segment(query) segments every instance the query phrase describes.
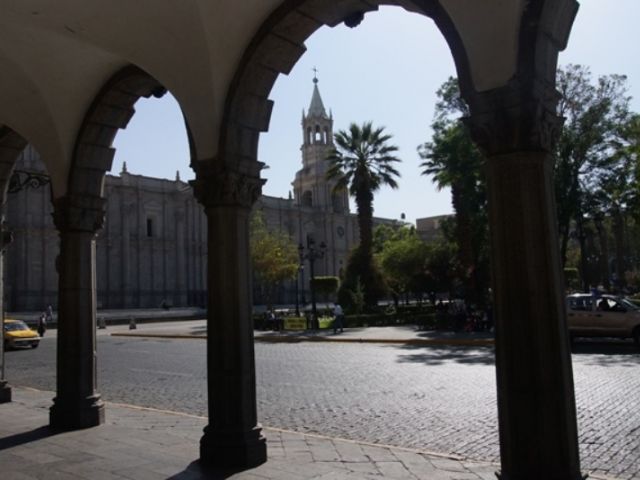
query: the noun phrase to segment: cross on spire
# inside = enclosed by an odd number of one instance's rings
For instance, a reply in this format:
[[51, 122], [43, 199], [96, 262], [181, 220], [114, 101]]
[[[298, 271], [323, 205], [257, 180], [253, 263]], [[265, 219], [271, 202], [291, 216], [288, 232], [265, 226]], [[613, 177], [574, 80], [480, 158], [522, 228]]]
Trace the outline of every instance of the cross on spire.
[[317, 84], [318, 82], [317, 76], [318, 70], [315, 66], [314, 66], [312, 70], [314, 71], [314, 77], [313, 82]]

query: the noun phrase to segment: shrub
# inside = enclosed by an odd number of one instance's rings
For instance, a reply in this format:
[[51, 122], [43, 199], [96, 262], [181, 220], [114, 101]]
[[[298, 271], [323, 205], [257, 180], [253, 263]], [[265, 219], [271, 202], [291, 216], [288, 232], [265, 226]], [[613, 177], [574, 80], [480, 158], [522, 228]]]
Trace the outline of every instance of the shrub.
[[338, 301], [349, 311], [356, 312], [360, 298], [362, 295], [363, 306], [363, 310], [370, 310], [376, 307], [378, 299], [382, 298], [387, 293], [387, 288], [383, 277], [372, 257], [369, 256], [357, 246], [352, 252], [348, 261], [343, 281], [338, 292]]

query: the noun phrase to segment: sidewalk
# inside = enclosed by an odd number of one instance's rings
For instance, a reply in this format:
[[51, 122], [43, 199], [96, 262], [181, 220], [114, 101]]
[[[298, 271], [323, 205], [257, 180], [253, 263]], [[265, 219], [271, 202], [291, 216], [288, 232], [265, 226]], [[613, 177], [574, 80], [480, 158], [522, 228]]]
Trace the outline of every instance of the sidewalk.
[[[133, 317], [137, 323], [146, 322], [171, 321], [177, 320], [206, 318], [206, 310], [198, 307], [173, 307], [168, 309], [154, 308], [156, 309], [127, 309], [105, 310], [98, 310], [97, 315], [98, 323], [102, 320], [108, 325], [119, 325], [128, 324]], [[42, 312], [38, 311], [33, 311], [29, 312], [6, 312], [6, 318], [19, 319], [31, 324], [36, 324]], [[57, 311], [53, 316], [54, 320], [50, 323], [49, 327], [56, 327]]]
[[198, 461], [199, 442], [206, 418], [110, 403], [106, 407], [106, 423], [100, 427], [56, 434], [48, 429], [48, 411], [53, 393], [13, 387], [14, 402], [0, 405], [0, 469], [3, 479], [12, 480], [54, 479], [119, 480], [149, 480], [153, 479], [194, 480], [200, 479], [287, 480], [321, 479], [326, 480], [389, 479], [470, 480], [495, 480], [494, 472], [500, 468], [496, 464], [466, 462], [461, 459], [412, 450], [367, 444], [338, 439], [268, 428], [263, 430], [268, 442], [268, 462], [256, 468], [240, 472], [233, 472], [214, 469], [203, 470]]
[[[493, 334], [484, 332], [458, 332], [427, 330], [421, 330], [414, 326], [405, 325], [400, 326], [345, 328], [344, 332], [335, 334], [329, 329], [314, 331], [288, 331], [276, 332], [255, 330], [254, 335], [255, 341], [264, 342], [284, 342], [288, 343], [305, 342], [323, 342], [386, 343], [398, 343], [414, 345], [448, 345], [471, 346], [488, 346], [493, 345]], [[160, 324], [137, 325], [135, 330], [127, 330], [122, 327], [112, 330], [111, 335], [116, 336], [131, 336], [169, 338], [206, 338], [206, 321], [200, 321]]]

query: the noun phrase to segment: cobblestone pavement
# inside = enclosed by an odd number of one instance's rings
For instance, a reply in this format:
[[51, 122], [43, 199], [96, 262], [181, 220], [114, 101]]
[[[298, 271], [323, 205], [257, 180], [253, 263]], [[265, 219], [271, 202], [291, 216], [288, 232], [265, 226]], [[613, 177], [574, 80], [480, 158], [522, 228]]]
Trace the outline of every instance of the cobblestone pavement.
[[203, 466], [198, 460], [198, 445], [207, 419], [190, 415], [115, 404], [107, 402], [105, 423], [99, 428], [57, 433], [47, 428], [49, 399], [47, 392], [15, 387], [13, 402], [0, 405], [0, 468], [3, 480], [144, 480], [214, 480], [219, 479], [252, 480], [377, 480], [384, 478], [399, 480], [495, 480], [497, 465], [484, 462], [470, 462], [393, 447], [386, 447], [276, 429], [263, 429], [267, 440], [268, 462], [253, 468], [242, 471]]
[[[498, 461], [498, 446], [493, 352], [491, 348], [413, 347], [395, 345], [328, 344], [302, 343], [298, 344], [256, 344], [259, 417], [263, 425], [362, 441], [458, 455], [471, 460]], [[640, 479], [640, 411], [638, 402], [640, 387], [640, 356], [631, 346], [609, 347], [590, 344], [579, 348], [573, 357], [582, 463], [584, 469], [625, 479]], [[202, 415], [206, 415], [205, 380], [205, 346], [202, 340], [157, 340], [99, 337], [99, 377], [101, 394], [108, 400]], [[37, 351], [7, 352], [7, 377], [11, 383], [51, 390], [55, 388], [53, 339], [45, 339]]]

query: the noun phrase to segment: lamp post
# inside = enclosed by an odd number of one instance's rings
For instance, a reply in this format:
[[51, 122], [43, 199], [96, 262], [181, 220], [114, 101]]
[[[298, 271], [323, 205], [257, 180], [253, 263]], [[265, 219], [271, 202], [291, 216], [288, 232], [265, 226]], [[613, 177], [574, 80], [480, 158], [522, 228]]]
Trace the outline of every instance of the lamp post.
[[[1, 275], [3, 270], [3, 258], [5, 249], [13, 242], [13, 235], [11, 231], [5, 229], [5, 222], [3, 221], [0, 225], [0, 331], [3, 336], [4, 334], [4, 312], [5, 308], [3, 300], [4, 300], [4, 294]], [[10, 402], [12, 398], [12, 390], [5, 377], [5, 361], [4, 340], [0, 338], [0, 403]]]
[[[305, 247], [300, 243], [298, 248], [301, 263], [305, 260], [309, 260], [310, 276], [310, 288], [312, 307], [312, 329], [318, 329], [319, 325], [318, 323], [314, 281], [315, 277], [314, 264], [317, 259], [323, 258], [326, 248], [326, 244], [322, 241], [317, 249], [314, 241], [312, 237], [307, 236], [307, 243], [306, 254], [305, 251]], [[304, 291], [304, 284], [303, 286], [303, 293]]]
[[299, 271], [301, 276], [301, 287], [302, 285], [301, 292], [301, 302], [303, 307], [303, 309], [306, 304], [306, 294], [304, 286], [304, 265], [301, 263], [299, 267]]
[[299, 274], [301, 267], [299, 264], [296, 272], [295, 283], [295, 313], [296, 317], [300, 317], [299, 300], [299, 280], [300, 282]]

